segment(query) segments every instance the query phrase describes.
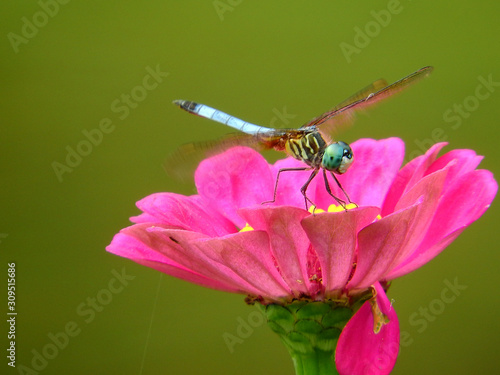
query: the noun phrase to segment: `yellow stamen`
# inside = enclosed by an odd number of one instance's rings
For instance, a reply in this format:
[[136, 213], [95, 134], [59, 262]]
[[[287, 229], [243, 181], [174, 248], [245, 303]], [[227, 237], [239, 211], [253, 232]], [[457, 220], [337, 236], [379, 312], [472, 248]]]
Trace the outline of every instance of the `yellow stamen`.
[[[341, 212], [347, 210], [353, 209], [354, 208], [358, 208], [359, 206], [353, 203], [349, 203], [344, 207], [340, 205], [336, 206], [338, 205], [333, 204], [328, 207], [328, 212]], [[375, 221], [378, 220], [382, 219], [382, 217], [381, 215], [377, 215]], [[323, 210], [317, 209], [313, 212], [324, 212]], [[311, 208], [309, 210], [311, 213]]]
[[315, 206], [310, 206], [308, 210], [309, 212], [313, 214], [325, 212], [324, 210], [320, 209]]
[[244, 227], [239, 231], [241, 232], [252, 231], [254, 230], [247, 222], [245, 226], [246, 227]]
[[343, 206], [339, 205], [338, 206], [333, 204], [328, 207], [328, 212], [340, 212], [358, 207], [357, 205], [353, 203], [350, 203], [346, 205], [345, 208]]

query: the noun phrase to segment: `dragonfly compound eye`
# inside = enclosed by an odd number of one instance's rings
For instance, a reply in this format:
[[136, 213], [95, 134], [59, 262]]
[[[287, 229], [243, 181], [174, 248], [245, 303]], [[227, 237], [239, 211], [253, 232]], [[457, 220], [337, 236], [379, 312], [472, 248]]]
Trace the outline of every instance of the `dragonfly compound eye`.
[[350, 166], [353, 161], [353, 155], [352, 150], [349, 145], [343, 142], [337, 142], [328, 146], [325, 150], [322, 161], [322, 165], [325, 169], [336, 173], [341, 174], [345, 173]]

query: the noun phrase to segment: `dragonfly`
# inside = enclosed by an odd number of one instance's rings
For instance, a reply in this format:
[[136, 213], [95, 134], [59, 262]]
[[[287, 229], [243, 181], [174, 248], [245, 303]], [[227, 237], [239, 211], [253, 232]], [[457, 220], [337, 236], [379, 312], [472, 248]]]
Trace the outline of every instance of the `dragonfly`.
[[[331, 135], [342, 126], [351, 124], [355, 114], [405, 89], [410, 85], [428, 76], [433, 70], [432, 66], [427, 66], [389, 85], [381, 78], [356, 93], [336, 106], [297, 129], [276, 129], [255, 125], [203, 104], [185, 100], [175, 100], [173, 103], [187, 112], [224, 124], [242, 132], [219, 140], [206, 142], [193, 143], [182, 146], [167, 159], [166, 166], [167, 171], [185, 171], [184, 163], [194, 157], [201, 158], [219, 153], [234, 146], [248, 146], [258, 150], [272, 149], [283, 152], [305, 164], [303, 167], [291, 168], [283, 168], [278, 171], [275, 183], [273, 199], [262, 203], [275, 203], [280, 173], [294, 171], [311, 171], [309, 177], [300, 189], [307, 210], [308, 204], [315, 208], [314, 202], [307, 196], [307, 189], [313, 179], [322, 171], [326, 191], [336, 202], [346, 210], [347, 202], [353, 203], [335, 175], [345, 174], [354, 161], [354, 155], [352, 149], [346, 142], [333, 140]], [[328, 181], [327, 173], [329, 173], [346, 198], [345, 200], [334, 195]]]

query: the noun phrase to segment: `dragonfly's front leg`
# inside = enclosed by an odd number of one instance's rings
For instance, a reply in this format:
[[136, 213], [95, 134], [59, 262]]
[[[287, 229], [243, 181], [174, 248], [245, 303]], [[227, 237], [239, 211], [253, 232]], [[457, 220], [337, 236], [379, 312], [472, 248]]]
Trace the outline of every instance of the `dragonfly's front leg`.
[[[279, 170], [277, 176], [275, 183], [274, 191], [272, 200], [262, 202], [262, 204], [270, 203], [274, 203], [276, 199], [277, 189], [280, 175], [282, 172], [291, 171], [302, 171], [309, 170], [312, 168], [308, 167], [302, 167], [298, 168], [284, 168]], [[306, 211], [307, 209], [307, 201], [309, 201], [312, 205], [313, 203], [304, 195], [306, 194], [302, 192], [302, 189], [306, 188], [307, 190], [307, 185], [309, 184], [312, 179], [312, 177], [311, 177], [306, 184], [301, 189], [302, 194], [303, 194], [306, 199]], [[314, 175], [317, 175], [317, 170], [316, 172]]]

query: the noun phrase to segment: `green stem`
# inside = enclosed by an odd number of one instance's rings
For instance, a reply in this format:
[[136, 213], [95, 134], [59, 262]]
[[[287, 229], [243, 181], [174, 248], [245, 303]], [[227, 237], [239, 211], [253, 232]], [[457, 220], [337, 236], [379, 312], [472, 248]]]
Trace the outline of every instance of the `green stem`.
[[292, 357], [297, 375], [330, 375], [338, 374], [334, 361], [336, 345], [342, 330], [354, 313], [352, 308], [333, 301], [317, 301], [297, 300], [287, 304], [269, 304], [261, 307], [266, 315], [269, 327], [278, 334]]
[[284, 304], [274, 303], [259, 305], [266, 316], [268, 325], [280, 338], [289, 351], [295, 366], [296, 375], [333, 375], [338, 374], [335, 364], [335, 351], [340, 334], [347, 323], [363, 303], [373, 295], [368, 291], [353, 298], [342, 300], [332, 300], [312, 301], [308, 299], [298, 299]]
[[294, 363], [296, 375], [333, 375], [338, 374], [334, 363], [333, 352], [329, 351], [316, 350], [311, 353], [302, 353], [296, 352], [289, 348], [289, 351], [292, 357]]

